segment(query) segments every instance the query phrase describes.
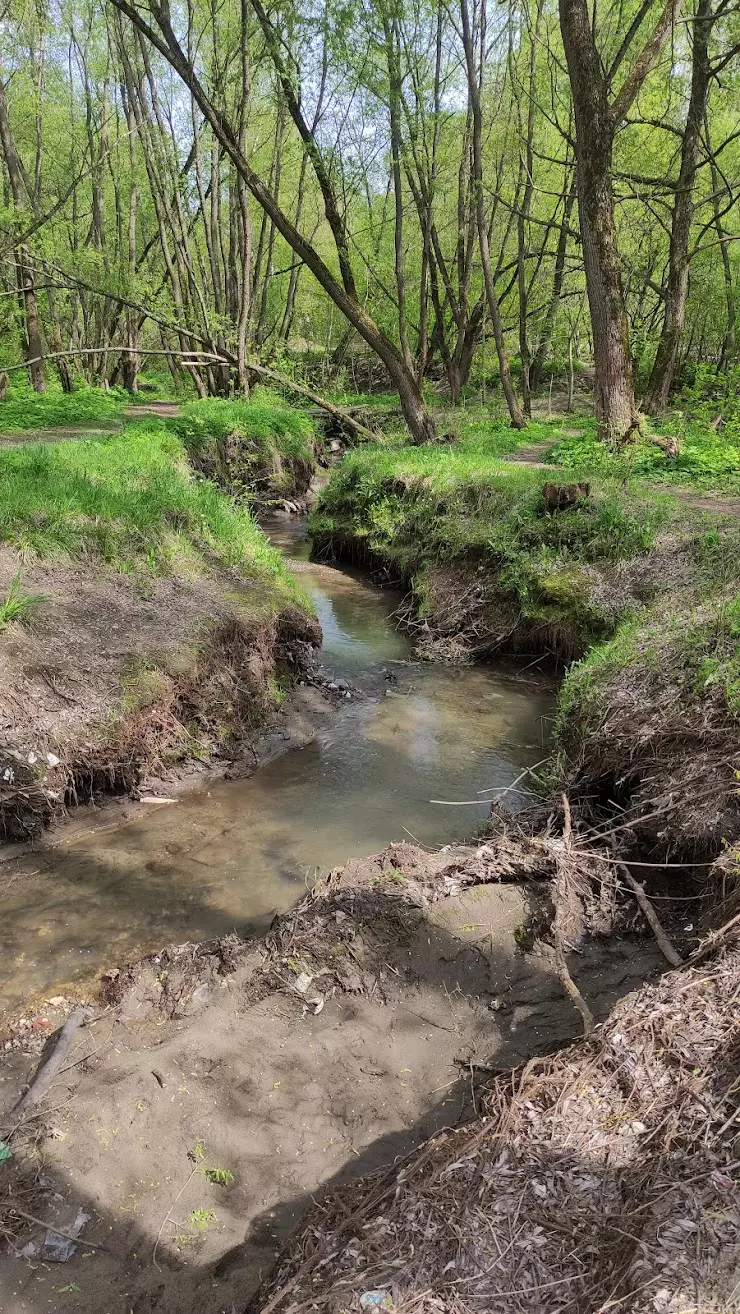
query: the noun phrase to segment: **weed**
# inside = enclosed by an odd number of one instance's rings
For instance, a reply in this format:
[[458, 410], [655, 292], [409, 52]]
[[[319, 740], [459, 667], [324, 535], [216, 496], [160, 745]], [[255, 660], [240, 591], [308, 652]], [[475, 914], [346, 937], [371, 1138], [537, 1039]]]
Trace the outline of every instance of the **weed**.
[[235, 1179], [233, 1173], [229, 1170], [218, 1166], [214, 1166], [203, 1169], [203, 1174], [209, 1182], [223, 1187], [232, 1185]]
[[217, 1217], [213, 1210], [205, 1208], [198, 1208], [191, 1211], [188, 1217], [188, 1221], [191, 1231], [195, 1235], [202, 1235], [213, 1223], [217, 1221]]
[[19, 571], [12, 581], [8, 595], [5, 601], [0, 604], [0, 632], [13, 621], [25, 622], [36, 614], [39, 608], [45, 600], [44, 596], [40, 594], [32, 595], [21, 593], [21, 572]]

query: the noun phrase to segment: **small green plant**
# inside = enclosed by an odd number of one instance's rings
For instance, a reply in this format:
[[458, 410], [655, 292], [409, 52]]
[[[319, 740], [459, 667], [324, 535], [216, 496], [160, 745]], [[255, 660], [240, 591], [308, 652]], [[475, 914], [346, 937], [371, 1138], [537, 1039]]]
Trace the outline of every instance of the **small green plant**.
[[20, 570], [12, 581], [7, 598], [0, 606], [0, 632], [13, 621], [23, 622], [28, 620], [35, 615], [45, 599], [42, 594], [24, 594], [21, 589], [21, 575]]
[[188, 1221], [192, 1234], [196, 1236], [201, 1235], [217, 1220], [217, 1216], [212, 1210], [205, 1208], [198, 1208], [191, 1211], [188, 1217]]
[[224, 1187], [232, 1185], [235, 1179], [233, 1174], [230, 1170], [217, 1166], [204, 1168], [203, 1174], [210, 1183]]

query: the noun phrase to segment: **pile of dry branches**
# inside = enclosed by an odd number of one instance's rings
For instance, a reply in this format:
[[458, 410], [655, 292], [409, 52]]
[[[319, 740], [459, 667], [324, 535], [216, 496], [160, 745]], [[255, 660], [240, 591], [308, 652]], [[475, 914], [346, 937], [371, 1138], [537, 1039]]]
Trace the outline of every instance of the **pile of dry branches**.
[[480, 1116], [472, 1123], [434, 1138], [402, 1165], [343, 1188], [316, 1207], [276, 1276], [249, 1307], [264, 1314], [359, 1311], [368, 1292], [398, 1314], [514, 1314], [523, 1311], [665, 1313], [740, 1309], [740, 1187], [737, 1142], [740, 1119], [740, 1039], [736, 1002], [740, 993], [740, 918], [698, 950], [690, 963], [621, 1002], [607, 1022], [579, 1044], [495, 1079], [484, 1100]]

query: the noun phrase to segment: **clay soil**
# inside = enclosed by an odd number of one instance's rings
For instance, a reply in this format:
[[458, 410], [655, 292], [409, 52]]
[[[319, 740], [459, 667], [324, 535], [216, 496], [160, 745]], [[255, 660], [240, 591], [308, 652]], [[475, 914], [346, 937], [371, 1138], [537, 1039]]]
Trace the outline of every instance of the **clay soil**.
[[[523, 928], [540, 906], [542, 885], [487, 883], [485, 850], [459, 847], [432, 856], [404, 843], [370, 859], [355, 860], [256, 943], [231, 939], [207, 946], [185, 945], [165, 951], [101, 981], [92, 1021], [82, 1029], [50, 1093], [12, 1135], [13, 1161], [3, 1165], [0, 1225], [8, 1242], [0, 1259], [0, 1312], [68, 1311], [84, 1314], [229, 1314], [242, 1310], [272, 1267], [282, 1243], [326, 1189], [403, 1155], [436, 1130], [475, 1115], [481, 1082], [533, 1055], [551, 1051], [581, 1032], [581, 1020], [546, 959], [516, 948]], [[614, 1001], [662, 969], [652, 941], [636, 934], [603, 945], [593, 939], [571, 961], [571, 970], [597, 1018], [605, 1017]], [[0, 1121], [6, 1138], [14, 1125], [8, 1113], [39, 1062], [40, 1052], [73, 1004], [56, 996], [36, 1021], [28, 1017], [8, 1032], [0, 1082]], [[90, 1215], [73, 1258], [53, 1264], [38, 1252], [46, 1230], [31, 1218], [67, 1230], [81, 1209]], [[233, 1176], [220, 1185], [217, 1168]]]

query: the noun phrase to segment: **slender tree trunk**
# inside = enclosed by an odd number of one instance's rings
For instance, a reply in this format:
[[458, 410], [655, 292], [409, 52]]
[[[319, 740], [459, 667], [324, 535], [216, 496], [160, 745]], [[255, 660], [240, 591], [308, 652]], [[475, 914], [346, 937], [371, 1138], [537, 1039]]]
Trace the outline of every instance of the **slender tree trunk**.
[[499, 304], [496, 296], [491, 261], [488, 228], [486, 221], [483, 182], [482, 143], [481, 79], [485, 52], [485, 0], [481, 9], [480, 58], [477, 54], [475, 38], [471, 26], [468, 0], [461, 0], [462, 31], [468, 82], [468, 91], [472, 114], [472, 139], [473, 177], [478, 235], [486, 298], [498, 357], [502, 387], [513, 427], [520, 430], [526, 428], [526, 420], [517, 397], [511, 376]]
[[705, 135], [710, 154], [710, 172], [712, 188], [713, 223], [720, 249], [726, 305], [726, 328], [719, 357], [718, 368], [722, 370], [732, 365], [736, 354], [736, 345], [737, 315], [732, 265], [729, 248], [728, 235], [723, 226], [720, 201], [721, 189], [719, 173], [711, 149], [709, 122], [706, 122]]
[[684, 328], [689, 282], [689, 246], [701, 129], [705, 114], [711, 74], [709, 43], [713, 18], [711, 0], [699, 0], [693, 26], [692, 82], [686, 124], [683, 136], [679, 177], [673, 210], [663, 326], [643, 406], [649, 414], [659, 414], [666, 408], [676, 370]]
[[570, 223], [576, 196], [576, 184], [574, 178], [570, 185], [565, 184], [563, 219], [557, 243], [550, 298], [538, 346], [534, 355], [530, 372], [530, 380], [532, 391], [536, 390], [541, 382], [544, 365], [550, 350], [557, 312], [561, 298], [566, 265], [567, 247]]

